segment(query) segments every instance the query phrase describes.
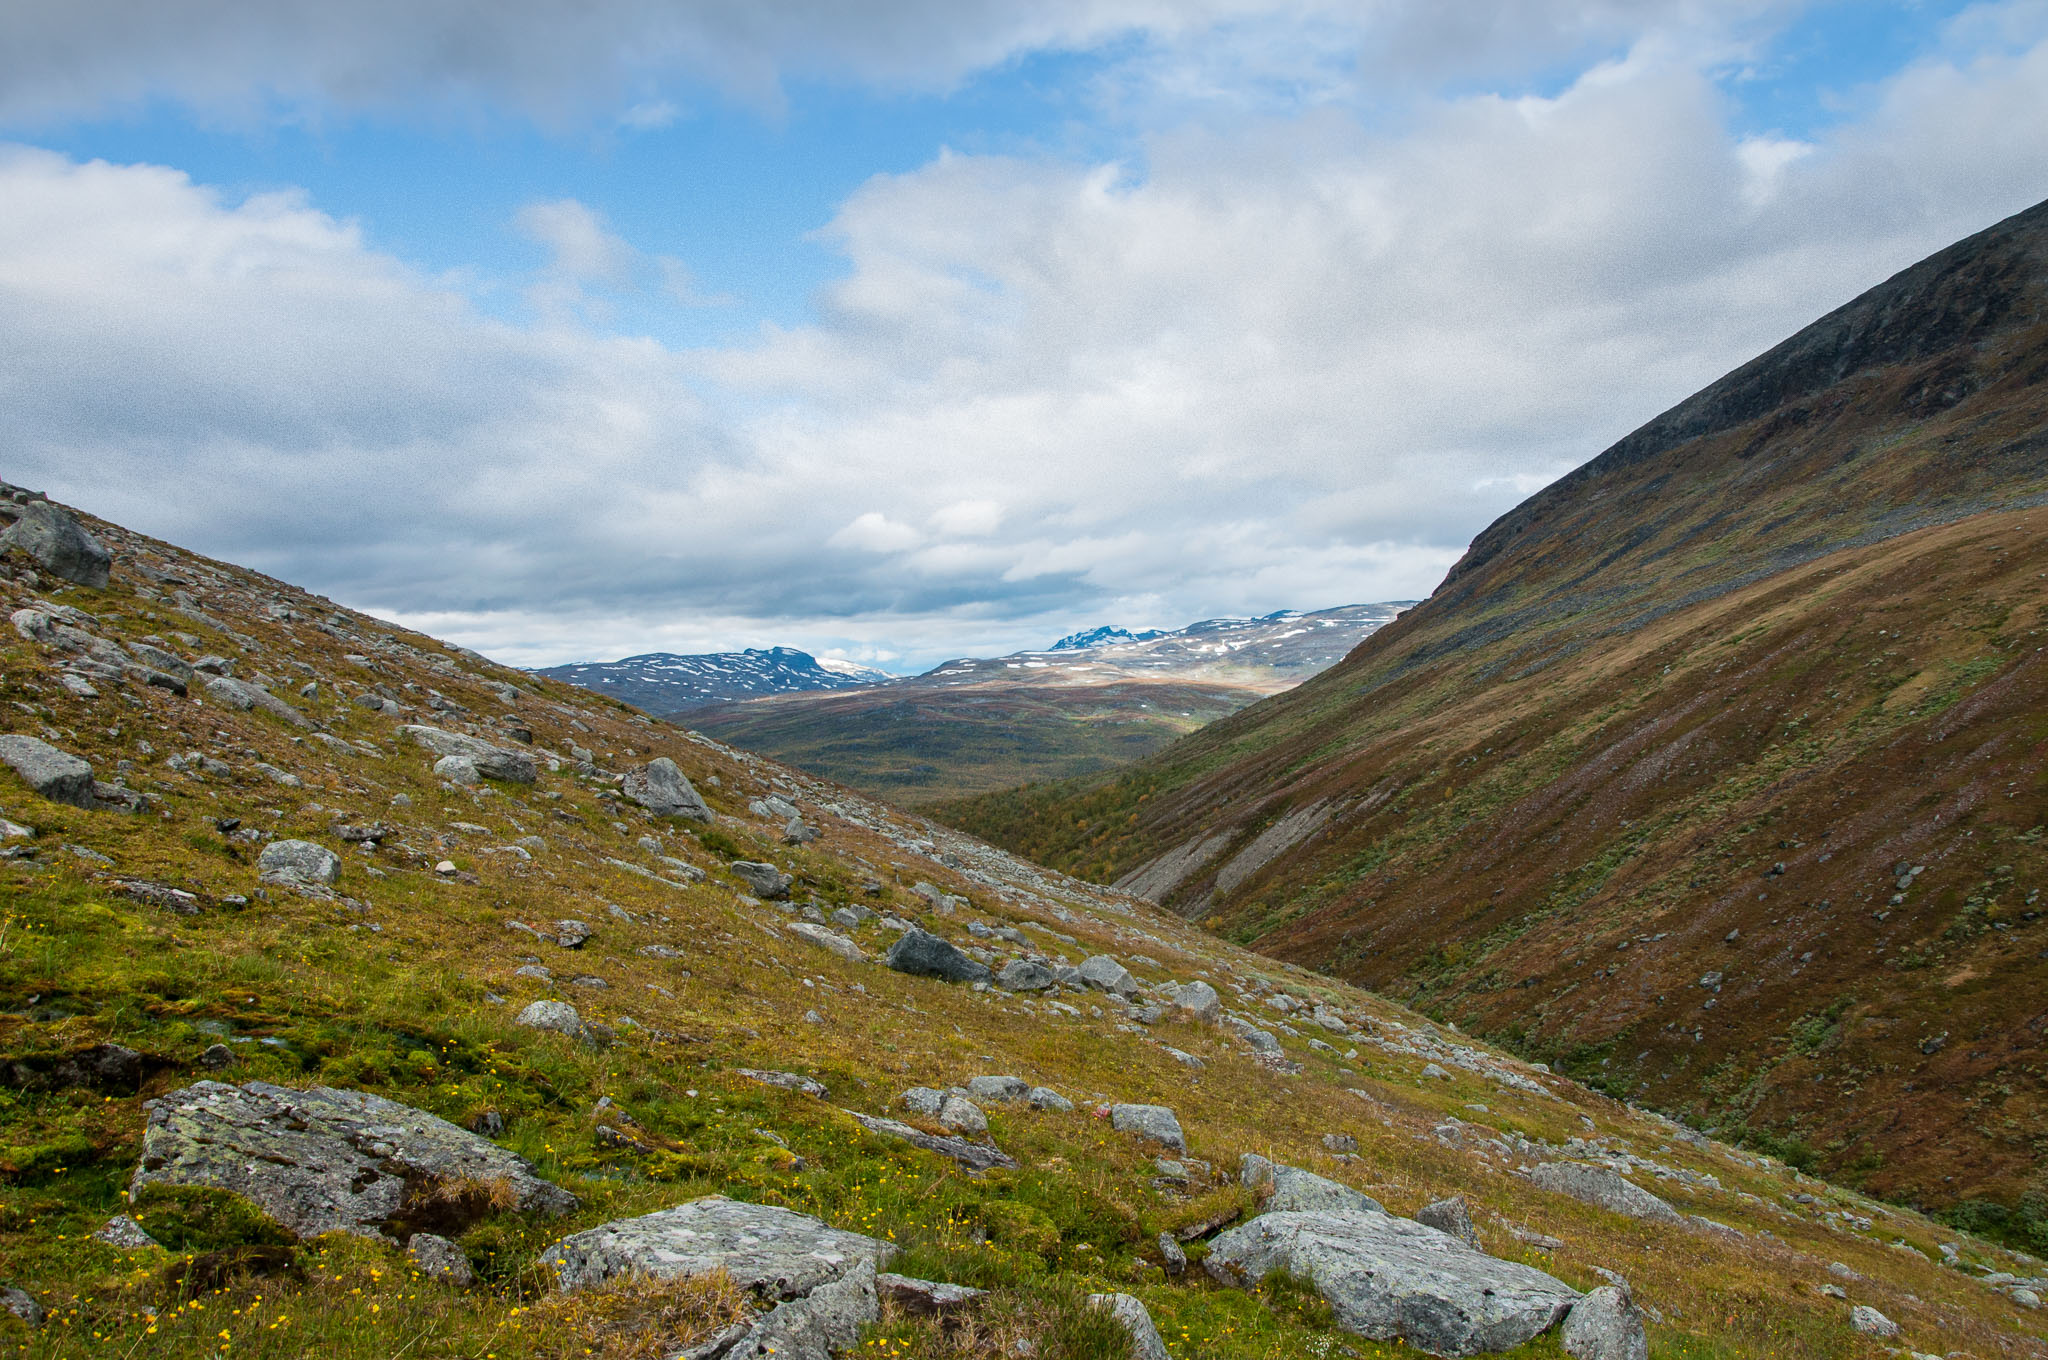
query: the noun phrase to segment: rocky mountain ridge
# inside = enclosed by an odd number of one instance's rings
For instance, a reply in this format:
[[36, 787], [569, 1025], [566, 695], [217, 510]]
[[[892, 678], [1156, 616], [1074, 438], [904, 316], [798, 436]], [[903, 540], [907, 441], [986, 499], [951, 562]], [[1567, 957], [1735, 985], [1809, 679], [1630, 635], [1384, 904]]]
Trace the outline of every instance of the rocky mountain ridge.
[[701, 654], [647, 653], [608, 662], [576, 663], [536, 669], [536, 673], [601, 693], [651, 713], [667, 714], [765, 695], [844, 689], [884, 683], [894, 678], [886, 672], [842, 661], [823, 662], [801, 650], [778, 646], [772, 648]]
[[976, 840], [570, 687], [386, 626], [281, 583], [86, 519], [111, 571], [96, 586], [67, 578], [36, 544], [0, 535], [0, 727], [0, 894], [0, 1244], [7, 1323], [35, 1353], [648, 1355], [824, 1357], [833, 1352], [1257, 1357], [1490, 1352], [1637, 1360], [1648, 1353], [1879, 1356], [1899, 1345], [1993, 1356], [2040, 1354], [2039, 1263], [1643, 1114], [1374, 996], [1226, 944], [1139, 900], [1037, 868]]
[[1656, 420], [1511, 512], [1480, 536], [1433, 596], [1306, 685], [1223, 720], [1111, 780], [937, 807], [935, 813], [1051, 864], [1140, 892], [1241, 941], [1381, 988], [1605, 1086], [1879, 1191], [2048, 1247], [2043, 1045], [2048, 933], [2039, 904], [2048, 755], [2040, 727], [2048, 458], [2048, 203], [1907, 269]]

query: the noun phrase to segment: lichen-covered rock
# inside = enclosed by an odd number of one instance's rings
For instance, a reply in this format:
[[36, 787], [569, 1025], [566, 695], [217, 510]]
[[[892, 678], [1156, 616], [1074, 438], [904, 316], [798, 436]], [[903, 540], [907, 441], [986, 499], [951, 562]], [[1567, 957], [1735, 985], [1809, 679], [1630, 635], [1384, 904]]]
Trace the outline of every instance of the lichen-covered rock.
[[221, 674], [210, 678], [205, 685], [206, 693], [217, 701], [243, 711], [261, 710], [293, 726], [310, 727], [312, 722], [303, 714], [261, 686]]
[[339, 877], [341, 861], [338, 855], [317, 843], [294, 839], [271, 841], [265, 845], [258, 858], [259, 876], [266, 882], [294, 885], [332, 885]]
[[824, 926], [808, 922], [795, 922], [785, 927], [790, 933], [851, 962], [865, 962], [868, 958], [855, 941]]
[[1024, 959], [1011, 959], [994, 976], [995, 985], [1005, 990], [1014, 992], [1043, 990], [1057, 985], [1057, 979], [1050, 969], [1035, 961]]
[[764, 900], [777, 900], [788, 896], [793, 879], [771, 863], [748, 861], [734, 861], [729, 866], [730, 871], [744, 882], [753, 895]]
[[1685, 1220], [1669, 1203], [1641, 1188], [1607, 1167], [1571, 1162], [1549, 1162], [1536, 1166], [1529, 1177], [1532, 1184], [1626, 1216], [1653, 1222], [1680, 1224]]
[[946, 1316], [962, 1311], [984, 1296], [987, 1291], [951, 1283], [938, 1282], [886, 1273], [877, 1275], [876, 1284], [878, 1295], [887, 1299], [902, 1312], [920, 1316]]
[[1140, 985], [1121, 963], [1109, 955], [1095, 955], [1084, 961], [1079, 968], [1080, 979], [1087, 986], [1128, 998], [1137, 994]]
[[17, 548], [32, 558], [43, 571], [66, 581], [96, 589], [108, 588], [112, 554], [65, 509], [48, 501], [32, 501], [22, 507], [20, 517], [0, 535], [0, 549]]
[[1204, 1264], [1212, 1276], [1225, 1285], [1247, 1287], [1280, 1268], [1315, 1285], [1344, 1329], [1375, 1340], [1400, 1340], [1436, 1355], [1460, 1357], [1515, 1347], [1553, 1327], [1580, 1296], [1569, 1286], [1534, 1268], [1485, 1256], [1452, 1237], [1415, 1222], [1368, 1210], [1314, 1213], [1267, 1213], [1217, 1237]]
[[639, 769], [627, 773], [620, 788], [623, 795], [655, 815], [710, 824], [715, 820], [712, 810], [672, 759], [660, 756]]
[[527, 1005], [515, 1018], [514, 1023], [524, 1027], [551, 1031], [585, 1042], [593, 1042], [594, 1036], [575, 1008], [568, 1003], [554, 1000], [538, 1000]]
[[861, 1261], [885, 1265], [897, 1252], [891, 1243], [830, 1227], [818, 1219], [786, 1209], [711, 1196], [647, 1215], [610, 1222], [558, 1241], [539, 1257], [563, 1290], [576, 1290], [623, 1278], [676, 1279], [724, 1270], [736, 1286], [780, 1298], [800, 1297], [843, 1277]]
[[157, 1248], [161, 1245], [132, 1217], [127, 1215], [119, 1215], [110, 1219], [92, 1235], [93, 1240], [124, 1250]]
[[726, 1352], [725, 1360], [829, 1360], [838, 1352], [850, 1351], [859, 1338], [862, 1328], [880, 1318], [875, 1260], [861, 1258], [838, 1280], [816, 1286], [805, 1297], [781, 1303], [759, 1322], [750, 1334]]
[[1416, 1221], [1457, 1238], [1476, 1249], [1483, 1248], [1467, 1204], [1462, 1196], [1453, 1196], [1428, 1204], [1414, 1215]]
[[[479, 776], [515, 783], [534, 783], [538, 776], [538, 767], [533, 757], [525, 752], [501, 748], [485, 740], [424, 725], [413, 724], [401, 727], [401, 733], [444, 761], [450, 758], [465, 758]], [[454, 778], [460, 771], [451, 766], [443, 778]], [[442, 765], [437, 761], [436, 772], [442, 772]]]
[[1883, 1339], [1895, 1339], [1900, 1333], [1899, 1325], [1879, 1310], [1869, 1305], [1856, 1305], [1851, 1312], [1851, 1326], [1857, 1332]]
[[987, 966], [967, 957], [949, 942], [919, 928], [913, 927], [898, 938], [885, 955], [884, 962], [890, 969], [912, 975], [932, 977], [951, 982], [980, 982], [989, 980], [991, 973]]
[[1565, 1351], [1578, 1360], [1648, 1360], [1649, 1354], [1646, 1331], [1641, 1314], [1626, 1290], [1610, 1285], [1594, 1289], [1573, 1304], [1561, 1330], [1560, 1341]]
[[1220, 998], [1214, 988], [1206, 982], [1198, 981], [1181, 987], [1173, 997], [1172, 1006], [1197, 1020], [1212, 1023], [1221, 1019], [1223, 1011]]
[[851, 1117], [871, 1132], [896, 1139], [949, 1158], [973, 1173], [980, 1173], [995, 1168], [1013, 1168], [1017, 1162], [998, 1148], [964, 1139], [926, 1133], [900, 1121], [848, 1111]]
[[1170, 1356], [1144, 1304], [1133, 1296], [1123, 1293], [1090, 1295], [1090, 1304], [1109, 1309], [1130, 1336], [1132, 1360], [1170, 1360]]
[[1112, 1125], [1118, 1132], [1132, 1133], [1160, 1144], [1173, 1152], [1185, 1152], [1187, 1148], [1184, 1133], [1173, 1111], [1165, 1106], [1140, 1104], [1119, 1104], [1111, 1107], [1110, 1113]]
[[414, 1233], [407, 1245], [407, 1254], [421, 1274], [458, 1288], [466, 1288], [475, 1282], [473, 1269], [466, 1255], [458, 1244], [444, 1237], [429, 1233]]
[[215, 1187], [242, 1195], [300, 1238], [336, 1230], [383, 1237], [418, 1199], [465, 1182], [502, 1187], [478, 1200], [505, 1202], [518, 1209], [562, 1214], [578, 1204], [574, 1195], [540, 1178], [525, 1159], [431, 1114], [367, 1093], [323, 1087], [302, 1091], [253, 1081], [242, 1087], [204, 1080], [150, 1102], [141, 1158], [129, 1188], [134, 1196], [151, 1184]]
[[1240, 1158], [1239, 1179], [1244, 1187], [1264, 1194], [1264, 1209], [1268, 1212], [1312, 1212], [1330, 1210], [1356, 1210], [1385, 1211], [1379, 1202], [1347, 1185], [1296, 1167], [1275, 1163], [1255, 1154], [1246, 1153]]
[[19, 734], [0, 735], [0, 762], [10, 766], [34, 793], [46, 799], [86, 809], [93, 809], [93, 768], [88, 762], [37, 738]]
[[1019, 1077], [1003, 1075], [971, 1077], [966, 1084], [966, 1092], [975, 1099], [1002, 1102], [1020, 1101], [1025, 1099], [1031, 1089], [1031, 1085]]

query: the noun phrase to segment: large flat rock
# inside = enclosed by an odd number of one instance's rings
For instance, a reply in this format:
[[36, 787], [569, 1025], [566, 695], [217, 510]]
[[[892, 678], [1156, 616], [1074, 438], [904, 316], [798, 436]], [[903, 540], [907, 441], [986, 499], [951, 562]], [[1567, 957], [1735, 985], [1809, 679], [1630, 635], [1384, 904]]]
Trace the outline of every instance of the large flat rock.
[[1489, 1257], [1453, 1237], [1413, 1221], [1369, 1211], [1271, 1212], [1218, 1236], [1205, 1263], [1212, 1277], [1229, 1286], [1248, 1287], [1278, 1268], [1312, 1282], [1333, 1309], [1340, 1327], [1373, 1340], [1401, 1340], [1435, 1355], [1460, 1357], [1513, 1348], [1555, 1326], [1580, 1296], [1569, 1286], [1534, 1268]]
[[1628, 1180], [1610, 1168], [1577, 1162], [1551, 1162], [1538, 1165], [1528, 1176], [1532, 1184], [1626, 1216], [1648, 1221], [1677, 1225], [1684, 1222], [1682, 1215], [1668, 1202]]
[[575, 1290], [622, 1278], [672, 1279], [697, 1276], [723, 1269], [737, 1285], [779, 1298], [800, 1298], [821, 1285], [838, 1281], [862, 1261], [884, 1266], [897, 1252], [889, 1242], [830, 1227], [818, 1219], [786, 1209], [711, 1196], [647, 1215], [611, 1222], [557, 1241], [541, 1258], [563, 1290]]
[[243, 1195], [300, 1238], [334, 1230], [385, 1237], [404, 1216], [413, 1198], [453, 1182], [497, 1182], [509, 1187], [515, 1209], [565, 1213], [579, 1202], [567, 1191], [538, 1177], [530, 1163], [506, 1149], [433, 1115], [368, 1093], [324, 1087], [301, 1091], [253, 1081], [241, 1087], [204, 1080], [150, 1102], [140, 1162], [131, 1182], [131, 1195], [152, 1184], [213, 1187]]

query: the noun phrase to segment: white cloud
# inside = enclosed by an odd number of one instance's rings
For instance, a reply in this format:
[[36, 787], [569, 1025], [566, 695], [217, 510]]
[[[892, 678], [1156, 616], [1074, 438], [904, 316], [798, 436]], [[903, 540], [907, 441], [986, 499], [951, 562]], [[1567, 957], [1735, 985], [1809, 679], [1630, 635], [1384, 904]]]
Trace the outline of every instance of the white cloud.
[[[484, 317], [454, 285], [368, 248], [359, 229], [287, 194], [231, 201], [162, 167], [82, 164], [28, 149], [0, 150], [0, 436], [9, 476], [146, 531], [243, 562], [523, 662], [782, 642], [853, 657], [946, 655], [1050, 641], [1080, 620], [1158, 622], [1425, 594], [1474, 531], [1542, 481], [1893, 269], [2048, 192], [2048, 45], [2036, 36], [1916, 65], [1873, 93], [1863, 116], [1794, 155], [1738, 138], [1714, 82], [1668, 47], [1646, 44], [1553, 97], [1419, 100], [1397, 131], [1375, 130], [1338, 106], [1159, 133], [1145, 147], [1144, 168], [957, 153], [864, 185], [825, 234], [847, 259], [809, 326], [767, 330], [744, 347], [682, 352], [573, 325], [578, 305], [527, 328]], [[560, 285], [590, 293], [659, 286], [664, 272], [580, 203], [555, 201], [521, 215]]]

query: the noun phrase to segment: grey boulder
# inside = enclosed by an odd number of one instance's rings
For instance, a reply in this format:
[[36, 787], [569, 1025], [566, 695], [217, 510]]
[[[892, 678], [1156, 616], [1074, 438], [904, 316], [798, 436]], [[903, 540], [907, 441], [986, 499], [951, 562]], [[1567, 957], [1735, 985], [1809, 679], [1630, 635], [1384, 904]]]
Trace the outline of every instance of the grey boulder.
[[1095, 955], [1084, 961], [1078, 969], [1080, 980], [1087, 986], [1128, 998], [1136, 995], [1139, 989], [1136, 979], [1113, 957], [1106, 955]]
[[551, 1000], [537, 1000], [525, 1006], [515, 1019], [514, 1023], [524, 1027], [559, 1033], [571, 1038], [587, 1042], [594, 1041], [594, 1036], [573, 1005], [561, 1001]]
[[1302, 1169], [1272, 1162], [1258, 1155], [1247, 1153], [1240, 1158], [1239, 1182], [1248, 1189], [1265, 1192], [1264, 1209], [1268, 1212], [1310, 1212], [1336, 1210], [1367, 1210], [1383, 1213], [1383, 1205], [1347, 1185]]
[[260, 710], [296, 727], [311, 727], [311, 721], [303, 714], [259, 685], [223, 675], [209, 678], [205, 685], [206, 693], [219, 702], [242, 711]]
[[848, 1111], [851, 1117], [869, 1131], [885, 1137], [893, 1138], [950, 1159], [975, 1174], [994, 1168], [1014, 1168], [1017, 1164], [1014, 1159], [995, 1147], [958, 1138], [929, 1134], [900, 1121]]
[[1035, 1110], [1046, 1111], [1071, 1112], [1076, 1108], [1069, 1099], [1053, 1089], [1041, 1086], [1034, 1086], [1027, 1091], [1024, 1098], [1027, 1104]]
[[816, 1218], [779, 1207], [745, 1203], [715, 1195], [635, 1218], [616, 1220], [558, 1241], [540, 1256], [563, 1290], [576, 1290], [623, 1278], [670, 1279], [696, 1277], [723, 1269], [736, 1286], [779, 1298], [799, 1297], [842, 1278], [859, 1263], [887, 1264], [897, 1250], [890, 1243], [828, 1226]]
[[458, 1288], [466, 1288], [475, 1282], [475, 1276], [467, 1256], [456, 1243], [444, 1237], [429, 1233], [414, 1233], [407, 1245], [407, 1255], [421, 1274]]
[[48, 800], [87, 809], [93, 808], [93, 770], [88, 762], [34, 737], [17, 734], [0, 735], [0, 761], [10, 766], [35, 793]]
[[733, 874], [746, 884], [752, 895], [765, 900], [777, 900], [788, 896], [793, 879], [769, 862], [735, 861], [729, 867]]
[[989, 980], [991, 973], [987, 966], [969, 958], [949, 942], [920, 928], [912, 927], [896, 940], [883, 960], [890, 969], [912, 975], [933, 977], [952, 982], [981, 982]]
[[1177, 1009], [1200, 1021], [1213, 1023], [1221, 1019], [1222, 1013], [1221, 999], [1209, 983], [1198, 981], [1181, 987], [1173, 998], [1173, 1005]]
[[1220, 1284], [1246, 1288], [1278, 1269], [1311, 1282], [1333, 1310], [1340, 1327], [1373, 1340], [1400, 1340], [1434, 1355], [1460, 1357], [1514, 1348], [1553, 1327], [1580, 1296], [1569, 1286], [1534, 1268], [1485, 1256], [1452, 1237], [1415, 1222], [1368, 1211], [1267, 1213], [1216, 1238], [1204, 1266]]
[[301, 1239], [332, 1231], [384, 1237], [414, 1204], [432, 1198], [437, 1188], [465, 1182], [502, 1182], [515, 1209], [560, 1214], [578, 1205], [574, 1195], [538, 1177], [530, 1163], [506, 1149], [433, 1115], [368, 1093], [322, 1087], [301, 1091], [253, 1081], [242, 1087], [204, 1080], [150, 1102], [141, 1158], [129, 1190], [137, 1196], [150, 1184], [214, 1187], [244, 1196]]
[[264, 882], [288, 885], [331, 886], [339, 877], [341, 861], [338, 855], [319, 844], [302, 840], [291, 839], [270, 842], [263, 847], [258, 860], [259, 875]]
[[95, 589], [108, 588], [112, 554], [77, 522], [67, 510], [47, 501], [33, 501], [22, 508], [20, 518], [0, 534], [0, 549], [17, 548], [29, 555], [41, 569], [63, 580]]
[[836, 1280], [813, 1287], [805, 1297], [780, 1303], [725, 1353], [725, 1360], [832, 1360], [834, 1353], [851, 1351], [864, 1327], [880, 1316], [875, 1260], [862, 1258]]
[[1173, 1152], [1185, 1152], [1187, 1147], [1184, 1134], [1173, 1111], [1165, 1106], [1141, 1104], [1119, 1104], [1111, 1107], [1111, 1123], [1115, 1131], [1135, 1134], [1142, 1138], [1159, 1143]]
[[877, 1293], [888, 1300], [903, 1312], [921, 1316], [944, 1316], [960, 1312], [985, 1295], [985, 1291], [952, 1283], [938, 1282], [886, 1273], [876, 1276]]
[[524, 752], [502, 748], [482, 739], [419, 724], [401, 726], [400, 732], [438, 757], [434, 772], [456, 782], [465, 782], [458, 758], [465, 759], [480, 777], [514, 783], [535, 783], [539, 772], [534, 757]]
[[1017, 1076], [979, 1076], [970, 1078], [966, 1084], [966, 1093], [977, 1099], [1001, 1102], [1020, 1101], [1025, 1099], [1032, 1088], [1029, 1083]]
[[675, 818], [709, 824], [715, 820], [712, 810], [672, 759], [660, 756], [639, 769], [626, 773], [621, 788], [623, 795], [657, 816]]
[[1900, 1333], [1899, 1325], [1879, 1310], [1869, 1305], [1856, 1305], [1851, 1312], [1851, 1326], [1857, 1332], [1883, 1339], [1896, 1338]]
[[1045, 966], [1034, 961], [1022, 959], [1013, 959], [1008, 962], [995, 974], [994, 981], [995, 985], [1005, 990], [1014, 992], [1043, 990], [1055, 986], [1057, 982], [1055, 975]]
[[1144, 1304], [1133, 1296], [1123, 1293], [1090, 1295], [1090, 1304], [1109, 1309], [1131, 1338], [1130, 1354], [1133, 1360], [1170, 1360], [1169, 1354]]
[[1626, 1289], [1610, 1285], [1594, 1289], [1573, 1304], [1559, 1336], [1564, 1351], [1580, 1360], [1648, 1360], [1648, 1343], [1643, 1319]]
[[160, 1247], [159, 1243], [133, 1218], [127, 1215], [119, 1215], [110, 1219], [91, 1236], [93, 1240], [124, 1250], [134, 1250]]
[[1684, 1222], [1683, 1216], [1667, 1202], [1629, 1181], [1609, 1168], [1582, 1163], [1552, 1162], [1538, 1165], [1529, 1175], [1532, 1184], [1632, 1218], [1676, 1225]]
[[919, 1087], [906, 1091], [901, 1098], [903, 1105], [913, 1113], [933, 1121], [954, 1132], [977, 1134], [986, 1133], [988, 1125], [984, 1112], [970, 1100], [958, 1092]]
[[820, 925], [807, 922], [795, 922], [785, 927], [790, 933], [851, 962], [866, 962], [866, 956], [857, 943], [847, 936]]

